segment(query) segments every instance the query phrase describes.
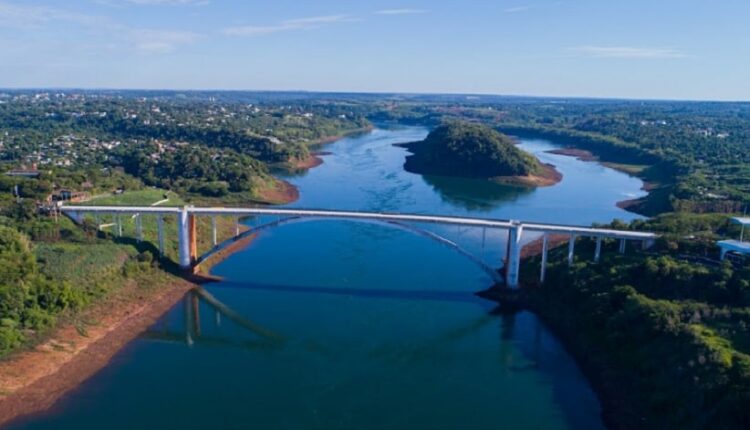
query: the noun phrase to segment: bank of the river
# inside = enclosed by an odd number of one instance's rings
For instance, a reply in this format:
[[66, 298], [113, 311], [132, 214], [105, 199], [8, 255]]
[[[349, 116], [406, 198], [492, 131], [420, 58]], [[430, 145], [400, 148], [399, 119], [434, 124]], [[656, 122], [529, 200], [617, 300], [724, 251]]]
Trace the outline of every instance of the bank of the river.
[[[644, 167], [637, 165], [619, 163], [603, 162], [595, 155], [590, 151], [572, 147], [568, 147], [547, 151], [552, 154], [574, 157], [582, 161], [591, 162], [596, 162], [613, 169], [630, 175], [637, 176], [643, 171]], [[636, 199], [628, 199], [617, 202], [617, 207], [635, 213], [639, 213], [639, 209], [641, 205], [647, 197], [643, 197]], [[643, 191], [650, 192], [656, 189], [658, 185], [644, 180]]]
[[498, 129], [504, 132], [520, 138], [539, 139], [548, 139], [566, 146], [549, 152], [554, 154], [574, 157], [580, 160], [597, 162], [605, 166], [641, 179], [644, 183], [643, 190], [649, 192], [646, 196], [636, 199], [627, 199], [618, 203], [618, 207], [633, 213], [645, 216], [655, 216], [661, 213], [672, 211], [669, 201], [669, 190], [674, 180], [671, 173], [664, 172], [659, 174], [659, 178], [654, 178], [646, 174], [649, 170], [647, 168], [663, 161], [633, 145], [629, 145], [623, 142], [616, 144], [604, 135], [598, 138], [568, 130], [518, 126], [503, 126]]
[[[497, 302], [501, 307], [515, 311], [527, 310], [537, 315], [562, 343], [567, 351], [573, 356], [582, 372], [591, 384], [602, 406], [602, 418], [607, 428], [611, 430], [625, 430], [643, 428], [642, 416], [637, 409], [633, 407], [632, 399], [638, 393], [628, 393], [624, 391], [620, 380], [612, 376], [613, 374], [596, 361], [597, 357], [591, 357], [589, 349], [585, 347], [585, 340], [581, 339], [578, 332], [568, 330], [548, 307], [541, 305], [534, 295], [534, 291], [528, 289], [512, 290], [497, 286], [479, 293], [480, 297]], [[575, 312], [574, 308], [569, 312]]]
[[[146, 283], [130, 280], [114, 294], [96, 303], [70, 321], [63, 321], [45, 341], [25, 351], [19, 351], [0, 363], [0, 426], [20, 416], [42, 412], [50, 407], [61, 397], [104, 367], [117, 352], [151, 326], [171, 308], [191, 289], [202, 283], [221, 280], [210, 274], [212, 268], [234, 254], [247, 248], [257, 236], [251, 235], [230, 243], [203, 261], [196, 269], [195, 276], [187, 280], [162, 272], [150, 282]], [[256, 190], [256, 202], [275, 205], [283, 205], [292, 203], [299, 199], [299, 189], [286, 180], [276, 178]], [[295, 169], [310, 169], [323, 164], [322, 153], [313, 153], [306, 159], [294, 164]], [[322, 139], [318, 144], [331, 143], [344, 136], [367, 130], [356, 130], [340, 136]], [[80, 321], [96, 321], [82, 329]], [[248, 227], [241, 225], [240, 232], [247, 231]]]
[[561, 182], [563, 178], [563, 174], [556, 169], [554, 165], [541, 163], [541, 171], [535, 175], [520, 176], [500, 177], [491, 179], [491, 181], [501, 184], [528, 187], [551, 187]]
[[[285, 180], [276, 178], [276, 180], [272, 185], [261, 187], [256, 193], [258, 202], [267, 204], [278, 205], [287, 205], [296, 202], [299, 198], [299, 190], [292, 184]], [[323, 151], [313, 151], [306, 158], [300, 159], [295, 159], [277, 166], [282, 169], [288, 171], [306, 171], [320, 166], [325, 162], [321, 157], [328, 154]], [[341, 139], [354, 135], [368, 132], [373, 130], [375, 126], [370, 126], [352, 130], [348, 130], [336, 135], [328, 136], [307, 145], [312, 148], [321, 148], [326, 145], [333, 143]]]
[[128, 280], [117, 292], [93, 305], [73, 320], [64, 321], [48, 336], [47, 340], [28, 350], [19, 352], [0, 362], [0, 426], [18, 417], [46, 411], [60, 398], [107, 365], [112, 357], [125, 346], [158, 320], [165, 312], [171, 308], [191, 289], [198, 284], [161, 272], [157, 277], [149, 277], [149, 281]]
[[347, 137], [352, 136], [363, 133], [371, 132], [375, 129], [374, 125], [367, 125], [369, 126], [344, 131], [335, 135], [327, 136], [307, 145], [313, 148], [318, 148], [337, 141]]
[[[595, 358], [589, 355], [589, 350], [584, 347], [586, 340], [581, 338], [578, 332], [570, 330], [559, 319], [560, 312], [551, 312], [549, 307], [554, 304], [546, 304], [537, 297], [535, 288], [541, 287], [528, 288], [528, 285], [516, 290], [497, 285], [478, 294], [480, 297], [497, 302], [503, 307], [517, 311], [528, 310], [537, 315], [562, 342], [566, 349], [575, 359], [583, 373], [592, 385], [602, 405], [602, 417], [608, 429], [629, 429], [640, 428], [642, 421], [638, 410], [633, 408], [633, 393], [623, 393], [619, 379], [614, 378], [613, 374], [596, 362]], [[522, 251], [522, 268], [524, 272], [539, 272], [535, 261], [542, 253], [542, 237], [527, 244]], [[558, 248], [568, 243], [569, 235], [549, 235], [548, 240], [548, 251]], [[569, 312], [576, 312], [574, 308]]]

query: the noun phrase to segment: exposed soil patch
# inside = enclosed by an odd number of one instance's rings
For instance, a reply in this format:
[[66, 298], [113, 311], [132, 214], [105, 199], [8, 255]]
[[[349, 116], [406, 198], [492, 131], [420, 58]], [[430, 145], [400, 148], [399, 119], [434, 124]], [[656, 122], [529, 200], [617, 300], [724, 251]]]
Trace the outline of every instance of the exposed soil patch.
[[194, 283], [172, 277], [165, 285], [143, 288], [132, 282], [125, 286], [113, 296], [100, 302], [84, 313], [79, 319], [96, 322], [83, 328], [74, 322], [64, 323], [43, 343], [27, 351], [20, 352], [0, 363], [0, 426], [17, 417], [42, 412], [53, 406], [56, 401], [107, 365], [113, 356], [127, 344], [135, 339], [180, 300], [186, 292], [195, 287]]
[[264, 189], [258, 191], [258, 195], [260, 199], [269, 204], [282, 205], [291, 203], [299, 199], [299, 189], [287, 181], [277, 179], [272, 186], [265, 187]]
[[556, 169], [554, 165], [548, 164], [542, 164], [542, 172], [537, 175], [520, 176], [500, 177], [491, 179], [492, 181], [504, 184], [531, 187], [545, 187], [552, 186], [562, 181], [563, 175]]

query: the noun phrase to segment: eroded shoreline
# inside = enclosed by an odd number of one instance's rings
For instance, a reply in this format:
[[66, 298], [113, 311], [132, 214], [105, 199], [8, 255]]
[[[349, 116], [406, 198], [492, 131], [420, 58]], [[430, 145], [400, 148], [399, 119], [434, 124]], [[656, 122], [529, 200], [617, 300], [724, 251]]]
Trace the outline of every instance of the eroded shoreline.
[[180, 300], [188, 292], [199, 284], [172, 276], [158, 286], [150, 286], [147, 290], [132, 282], [110, 297], [94, 305], [81, 316], [99, 323], [87, 327], [85, 334], [72, 322], [66, 322], [53, 331], [48, 340], [26, 351], [18, 352], [0, 363], [0, 383], [3, 391], [0, 395], [0, 426], [18, 418], [47, 411], [60, 399], [106, 366], [117, 353], [150, 327]]

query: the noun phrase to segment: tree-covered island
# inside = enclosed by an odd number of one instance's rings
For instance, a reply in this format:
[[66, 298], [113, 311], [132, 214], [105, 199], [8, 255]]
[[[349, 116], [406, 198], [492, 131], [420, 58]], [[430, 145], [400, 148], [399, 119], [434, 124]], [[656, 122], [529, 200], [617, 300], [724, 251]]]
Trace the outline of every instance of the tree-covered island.
[[531, 155], [519, 149], [509, 137], [485, 125], [456, 121], [450, 121], [439, 126], [427, 136], [425, 140], [402, 145], [413, 154], [406, 158], [405, 169], [413, 173], [442, 176], [457, 176], [470, 178], [487, 179], [503, 183], [527, 186], [549, 186], [559, 182], [562, 177], [553, 166], [544, 164]]

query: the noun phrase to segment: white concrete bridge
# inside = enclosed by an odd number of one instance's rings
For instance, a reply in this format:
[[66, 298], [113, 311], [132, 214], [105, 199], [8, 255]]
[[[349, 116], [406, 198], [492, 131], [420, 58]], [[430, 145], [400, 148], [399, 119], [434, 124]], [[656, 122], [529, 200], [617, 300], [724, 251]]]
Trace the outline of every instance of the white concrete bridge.
[[[85, 206], [64, 206], [59, 209], [80, 224], [86, 215], [114, 215], [118, 220], [116, 224], [121, 235], [122, 229], [121, 219], [123, 215], [135, 216], [137, 235], [142, 236], [141, 216], [153, 216], [157, 218], [159, 250], [164, 253], [164, 217], [169, 216], [177, 217], [178, 233], [179, 264], [182, 269], [189, 270], [205, 258], [197, 253], [197, 238], [196, 217], [203, 216], [212, 218], [212, 244], [217, 247], [216, 217], [225, 216], [240, 218], [263, 216], [279, 216], [279, 220], [251, 229], [248, 233], [277, 226], [283, 223], [303, 219], [337, 219], [381, 223], [418, 232], [458, 250], [482, 266], [496, 282], [504, 282], [511, 288], [518, 287], [523, 235], [528, 232], [542, 235], [542, 253], [541, 280], [544, 281], [547, 259], [549, 234], [569, 235], [568, 262], [573, 263], [576, 239], [582, 237], [596, 239], [595, 262], [600, 259], [603, 239], [619, 240], [620, 252], [624, 252], [627, 241], [640, 242], [644, 248], [651, 246], [657, 237], [654, 233], [535, 223], [527, 223], [519, 221], [476, 218], [375, 212], [272, 208], [174, 207]], [[421, 228], [410, 226], [414, 223], [463, 226], [494, 230], [507, 230], [508, 242], [504, 264], [505, 276], [501, 277], [498, 271], [462, 249], [450, 240]], [[238, 227], [235, 235], [240, 237], [241, 233]]]

